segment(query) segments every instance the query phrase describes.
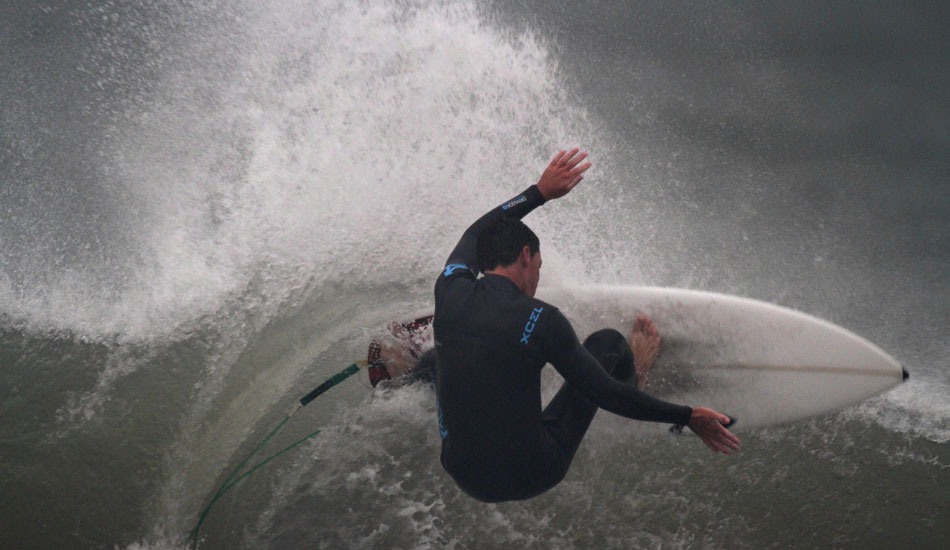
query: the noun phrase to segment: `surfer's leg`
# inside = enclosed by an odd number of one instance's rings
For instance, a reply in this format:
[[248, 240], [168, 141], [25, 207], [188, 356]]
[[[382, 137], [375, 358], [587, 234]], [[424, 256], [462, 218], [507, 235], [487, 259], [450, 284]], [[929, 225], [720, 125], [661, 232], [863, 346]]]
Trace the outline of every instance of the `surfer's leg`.
[[[597, 405], [588, 399], [577, 389], [565, 382], [543, 412], [542, 421], [547, 434], [552, 438], [557, 448], [556, 468], [561, 477], [565, 474], [578, 448], [598, 409]], [[608, 373], [621, 380], [629, 379], [634, 371], [634, 357], [629, 346], [621, 333], [612, 329], [604, 329], [589, 336], [583, 345], [597, 360]]]
[[436, 358], [435, 349], [433, 348], [423, 353], [414, 367], [409, 372], [406, 376], [409, 382], [421, 382], [435, 384], [435, 374]]

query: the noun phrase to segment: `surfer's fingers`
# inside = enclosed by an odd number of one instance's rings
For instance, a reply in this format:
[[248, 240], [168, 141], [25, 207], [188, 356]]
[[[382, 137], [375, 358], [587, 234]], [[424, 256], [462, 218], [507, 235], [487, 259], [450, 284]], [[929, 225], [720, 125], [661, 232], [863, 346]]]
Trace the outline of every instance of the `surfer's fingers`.
[[730, 454], [731, 450], [739, 450], [739, 440], [730, 432], [720, 425], [717, 430], [713, 427], [704, 435], [700, 437], [706, 445], [715, 452], [720, 452], [724, 454]]
[[571, 170], [572, 170], [582, 161], [588, 156], [588, 153], [584, 152], [574, 157], [567, 160], [566, 167]]
[[724, 454], [730, 454], [731, 451], [739, 449], [738, 445], [727, 438], [720, 438], [718, 442]]
[[728, 451], [722, 445], [717, 442], [715, 438], [708, 437], [702, 439], [705, 444], [714, 452], [722, 452], [728, 455]]
[[561, 156], [560, 160], [560, 164], [565, 165], [569, 163], [571, 159], [580, 149], [575, 147], [569, 151], [565, 154]]
[[724, 445], [732, 449], [738, 450], [741, 444], [740, 440], [736, 436], [726, 429], [722, 428], [720, 435], [720, 439]]
[[[576, 168], [573, 167], [577, 164], [572, 164], [568, 165], [568, 168], [571, 169], [570, 175], [574, 176], [579, 175], [586, 171], [592, 166], [592, 162], [588, 162]], [[586, 156], [586, 153], [583, 155]]]

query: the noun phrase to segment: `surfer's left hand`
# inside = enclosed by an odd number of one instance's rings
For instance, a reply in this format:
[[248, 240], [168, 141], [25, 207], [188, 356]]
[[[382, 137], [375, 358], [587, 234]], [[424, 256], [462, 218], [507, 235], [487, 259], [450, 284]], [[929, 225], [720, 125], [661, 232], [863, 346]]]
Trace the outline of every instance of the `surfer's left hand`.
[[549, 200], [561, 197], [570, 192], [583, 178], [583, 174], [591, 165], [590, 161], [579, 165], [587, 156], [586, 152], [579, 153], [579, 149], [575, 148], [569, 151], [561, 151], [557, 153], [543, 173], [537, 184], [538, 188], [545, 200]]
[[694, 408], [688, 425], [690, 429], [700, 437], [706, 445], [716, 452], [721, 452], [725, 454], [730, 454], [730, 450], [739, 450], [741, 441], [723, 425], [730, 423], [729, 417], [707, 408]]

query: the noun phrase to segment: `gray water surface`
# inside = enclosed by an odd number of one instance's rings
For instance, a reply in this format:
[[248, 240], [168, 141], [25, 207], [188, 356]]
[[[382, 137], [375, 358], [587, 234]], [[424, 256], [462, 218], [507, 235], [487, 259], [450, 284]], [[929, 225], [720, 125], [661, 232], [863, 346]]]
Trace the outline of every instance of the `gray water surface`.
[[480, 505], [460, 492], [439, 467], [434, 395], [422, 387], [372, 393], [353, 378], [299, 412], [269, 449], [273, 452], [320, 427], [323, 433], [249, 477], [216, 504], [202, 528], [204, 548], [937, 548], [950, 537], [950, 364], [950, 216], [946, 7], [940, 3], [612, 2], [555, 5], [548, 2], [273, 2], [138, 3], [53, 1], [0, 7], [0, 518], [0, 548], [178, 549], [225, 477], [307, 391], [364, 354], [367, 341], [387, 324], [431, 307], [431, 288], [446, 255], [469, 222], [535, 181], [555, 150], [576, 145], [590, 151], [594, 166], [577, 191], [525, 218], [542, 239], [545, 261], [541, 284], [603, 283], [683, 287], [742, 295], [805, 311], [855, 331], [895, 356], [913, 375], [899, 388], [833, 415], [777, 428], [742, 431], [742, 453], [715, 456], [693, 438], [640, 438], [626, 420], [601, 412], [563, 484], [530, 502]]

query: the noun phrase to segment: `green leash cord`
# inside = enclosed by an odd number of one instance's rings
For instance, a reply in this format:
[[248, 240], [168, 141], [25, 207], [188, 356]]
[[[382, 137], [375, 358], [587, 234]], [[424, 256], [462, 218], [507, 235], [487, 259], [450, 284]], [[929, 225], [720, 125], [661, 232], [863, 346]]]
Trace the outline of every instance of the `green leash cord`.
[[297, 411], [308, 404], [320, 395], [349, 377], [358, 372], [360, 368], [368, 364], [364, 360], [350, 365], [327, 380], [299, 400], [299, 402], [287, 415], [241, 463], [226, 479], [201, 514], [198, 522], [190, 534], [192, 550], [197, 549], [200, 528], [213, 505], [228, 491], [255, 471], [274, 459], [298, 446], [319, 433], [320, 430], [315, 431], [253, 466], [241, 475], [237, 475], [251, 459], [262, 448], [276, 435]]

